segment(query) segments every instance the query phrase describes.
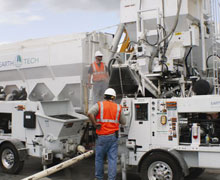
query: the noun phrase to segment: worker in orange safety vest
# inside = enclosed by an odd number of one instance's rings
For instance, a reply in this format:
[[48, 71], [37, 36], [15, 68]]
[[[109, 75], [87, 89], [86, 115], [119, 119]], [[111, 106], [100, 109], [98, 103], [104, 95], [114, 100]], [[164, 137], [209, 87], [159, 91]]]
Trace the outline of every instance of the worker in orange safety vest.
[[96, 144], [95, 167], [95, 179], [99, 180], [103, 180], [104, 170], [104, 158], [107, 153], [108, 161], [108, 180], [114, 180], [116, 179], [117, 171], [117, 167], [118, 145], [118, 136], [119, 124], [125, 125], [126, 121], [121, 105], [117, 104], [113, 101], [116, 97], [116, 93], [114, 89], [110, 88], [109, 88], [105, 91], [104, 95], [104, 99], [106, 100], [97, 103], [90, 108], [88, 112], [88, 115], [93, 125], [96, 129], [97, 138], [96, 140]]
[[93, 104], [94, 104], [99, 101], [103, 100], [103, 94], [106, 89], [107, 89], [108, 85], [108, 81], [109, 77], [107, 72], [107, 68], [104, 62], [102, 62], [103, 55], [100, 51], [96, 51], [95, 56], [95, 60], [91, 65], [88, 72], [88, 86], [91, 90], [92, 85], [91, 83], [91, 79], [92, 77], [93, 87]]

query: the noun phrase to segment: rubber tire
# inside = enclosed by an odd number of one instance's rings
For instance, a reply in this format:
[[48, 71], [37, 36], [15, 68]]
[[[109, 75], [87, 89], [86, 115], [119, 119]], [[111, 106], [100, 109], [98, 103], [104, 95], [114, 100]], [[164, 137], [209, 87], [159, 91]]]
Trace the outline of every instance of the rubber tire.
[[[17, 174], [22, 170], [24, 165], [24, 161], [20, 161], [19, 159], [19, 155], [17, 150], [13, 144], [9, 143], [7, 143], [3, 144], [0, 148], [0, 166], [2, 170], [4, 173], [13, 174]], [[2, 163], [2, 154], [5, 149], [10, 149], [14, 154], [15, 162], [12, 168], [9, 169], [5, 168], [5, 167]]]
[[172, 157], [167, 154], [163, 153], [154, 153], [145, 158], [141, 164], [140, 169], [140, 174], [141, 180], [149, 180], [148, 175], [148, 169], [152, 163], [154, 163], [156, 161], [160, 161], [164, 162], [169, 165], [173, 173], [173, 179], [171, 180], [182, 180], [183, 178], [183, 174], [181, 169], [179, 165]]
[[194, 179], [198, 177], [203, 173], [204, 173], [205, 169], [203, 168], [190, 168], [189, 171], [189, 175], [185, 177], [187, 178], [185, 179]]

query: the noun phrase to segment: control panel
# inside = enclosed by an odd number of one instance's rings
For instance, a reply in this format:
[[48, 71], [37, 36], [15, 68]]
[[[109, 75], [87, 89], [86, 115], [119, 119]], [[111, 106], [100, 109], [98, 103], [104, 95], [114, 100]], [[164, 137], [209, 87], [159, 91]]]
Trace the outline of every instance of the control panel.
[[135, 119], [138, 121], [148, 121], [148, 104], [146, 103], [142, 104], [135, 104]]

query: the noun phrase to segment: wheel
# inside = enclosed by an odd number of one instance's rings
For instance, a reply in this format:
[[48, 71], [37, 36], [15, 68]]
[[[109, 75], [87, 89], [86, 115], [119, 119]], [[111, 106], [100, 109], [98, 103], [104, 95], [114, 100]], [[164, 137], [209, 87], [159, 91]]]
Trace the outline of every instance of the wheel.
[[179, 165], [173, 158], [168, 155], [164, 153], [154, 153], [144, 159], [141, 165], [140, 170], [140, 174], [141, 180], [179, 180], [183, 179], [183, 174], [181, 169]]
[[4, 143], [0, 148], [0, 166], [3, 171], [4, 172], [10, 174], [15, 174], [19, 173], [22, 169], [24, 165], [24, 161], [20, 161], [19, 159], [19, 155], [17, 150], [14, 145], [9, 143]]
[[185, 177], [187, 178], [185, 179], [193, 179], [198, 177], [206, 170], [202, 168], [190, 168], [189, 171], [189, 175]]

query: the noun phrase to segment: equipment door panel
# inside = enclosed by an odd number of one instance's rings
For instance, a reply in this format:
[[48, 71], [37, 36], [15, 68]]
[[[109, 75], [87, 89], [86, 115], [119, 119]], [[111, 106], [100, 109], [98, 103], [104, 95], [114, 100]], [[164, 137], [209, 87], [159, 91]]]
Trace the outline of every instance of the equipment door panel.
[[146, 151], [149, 147], [150, 142], [151, 144], [150, 131], [150, 110], [149, 105], [150, 107], [151, 98], [141, 98], [133, 101], [133, 114], [130, 128], [129, 133], [128, 139], [134, 140], [136, 144], [136, 151]]

